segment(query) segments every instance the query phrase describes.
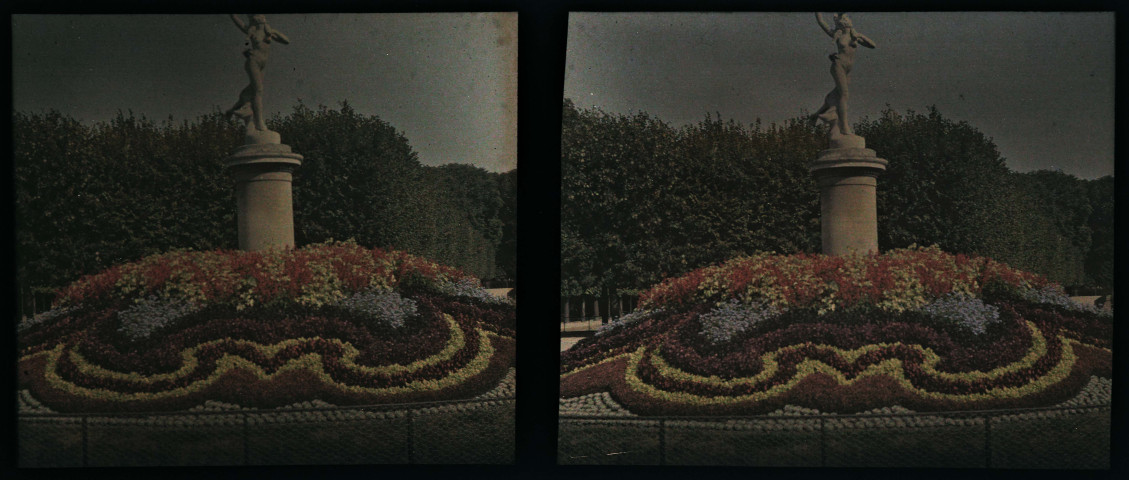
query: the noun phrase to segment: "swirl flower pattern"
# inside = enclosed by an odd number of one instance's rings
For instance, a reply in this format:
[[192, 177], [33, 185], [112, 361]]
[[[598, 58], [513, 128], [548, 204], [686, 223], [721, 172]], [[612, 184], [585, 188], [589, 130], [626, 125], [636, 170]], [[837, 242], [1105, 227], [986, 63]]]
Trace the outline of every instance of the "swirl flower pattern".
[[[495, 387], [513, 366], [514, 307], [505, 303], [471, 302], [444, 292], [449, 281], [476, 285], [474, 277], [402, 252], [367, 249], [351, 243], [326, 243], [291, 251], [267, 252], [177, 252], [150, 257], [81, 279], [59, 293], [54, 317], [20, 327], [19, 383], [38, 401], [56, 411], [155, 411], [184, 409], [210, 401], [265, 408], [316, 400], [341, 405], [440, 400], [474, 397]], [[400, 280], [411, 277], [412, 287], [406, 290]]]
[[637, 415], [759, 414], [790, 405], [846, 413], [898, 405], [920, 411], [1042, 406], [1064, 401], [1079, 393], [1092, 376], [1111, 377], [1112, 317], [1049, 295], [1062, 290], [1040, 277], [986, 259], [947, 254], [935, 248], [913, 248], [860, 257], [828, 257], [817, 255], [743, 257], [662, 282], [643, 295], [643, 307], [662, 311], [581, 341], [561, 355], [561, 397], [571, 398], [603, 392]]

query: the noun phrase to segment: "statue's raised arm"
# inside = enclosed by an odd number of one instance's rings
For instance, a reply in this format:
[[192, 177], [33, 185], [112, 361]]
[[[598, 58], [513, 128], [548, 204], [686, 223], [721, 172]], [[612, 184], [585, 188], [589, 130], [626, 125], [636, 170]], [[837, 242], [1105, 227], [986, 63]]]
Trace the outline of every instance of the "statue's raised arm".
[[825, 32], [829, 36], [834, 37], [834, 31], [831, 27], [825, 20], [822, 16], [820, 12], [816, 12], [815, 14], [817, 21], [819, 25]]
[[247, 33], [247, 27], [245, 23], [235, 14], [230, 14], [230, 17], [235, 24], [242, 32]]

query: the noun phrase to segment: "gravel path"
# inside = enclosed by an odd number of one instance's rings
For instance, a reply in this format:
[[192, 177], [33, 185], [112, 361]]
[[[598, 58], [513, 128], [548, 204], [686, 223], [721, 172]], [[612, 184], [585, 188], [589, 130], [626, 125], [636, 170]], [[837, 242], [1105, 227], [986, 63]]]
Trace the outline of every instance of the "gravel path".
[[561, 347], [560, 351], [563, 352], [567, 350], [577, 343], [577, 342], [584, 337], [561, 337], [561, 342], [560, 340]]
[[[621, 417], [632, 417], [637, 416], [617, 403], [606, 391], [577, 397], [559, 399], [559, 415], [595, 415]], [[1062, 407], [1077, 407], [1093, 405], [1110, 405], [1112, 388], [1112, 380], [1093, 376], [1085, 387], [1073, 398], [1055, 406]], [[816, 409], [788, 405], [766, 415], [772, 416], [797, 415], [835, 415], [831, 413], [823, 413]], [[889, 414], [914, 413], [909, 409], [895, 405], [862, 412], [859, 414]]]
[[[233, 404], [209, 400], [200, 405], [187, 409], [184, 413], [194, 413], [221, 411], [240, 411], [272, 413], [277, 412], [283, 416], [292, 416], [296, 413], [283, 413], [287, 411], [338, 407], [330, 403], [315, 399], [315, 400], [301, 402], [268, 410], [249, 408]], [[494, 389], [473, 398], [475, 400], [497, 400], [514, 398], [516, 370], [512, 367]], [[51, 414], [56, 412], [36, 400], [28, 390], [19, 390], [17, 400], [19, 413], [28, 413]], [[433, 410], [437, 412], [443, 411], [464, 410], [479, 405], [492, 405], [496, 402], [484, 402], [480, 404], [461, 404], [440, 406], [427, 409], [428, 413]], [[322, 412], [317, 415], [335, 417], [348, 414], [348, 412]], [[384, 412], [376, 412], [382, 415], [402, 415], [403, 411], [390, 411]], [[176, 416], [168, 416], [169, 422], [177, 421]], [[358, 412], [371, 416], [375, 412]]]

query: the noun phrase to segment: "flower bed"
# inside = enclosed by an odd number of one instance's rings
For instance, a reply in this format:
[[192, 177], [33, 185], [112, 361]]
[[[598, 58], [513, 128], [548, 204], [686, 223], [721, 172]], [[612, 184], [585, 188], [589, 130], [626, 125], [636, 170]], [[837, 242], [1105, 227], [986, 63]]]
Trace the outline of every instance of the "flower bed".
[[61, 291], [52, 310], [20, 326], [19, 381], [39, 401], [57, 411], [97, 411], [178, 410], [214, 401], [266, 408], [316, 399], [340, 405], [441, 400], [471, 397], [493, 389], [513, 365], [514, 308], [508, 301], [486, 296], [474, 277], [402, 252], [367, 249], [351, 243], [326, 243], [289, 251], [253, 252], [176, 252], [150, 257], [83, 278]]
[[604, 391], [637, 414], [758, 414], [791, 405], [847, 413], [894, 405], [925, 411], [1041, 406], [1061, 402], [1077, 394], [1092, 375], [1111, 376], [1112, 316], [1071, 302], [1058, 287], [1033, 274], [1018, 271], [989, 259], [946, 254], [935, 248], [914, 248], [867, 256], [768, 255], [740, 258], [663, 282], [642, 295], [641, 311], [611, 325], [562, 354], [561, 381], [562, 397], [573, 397]]

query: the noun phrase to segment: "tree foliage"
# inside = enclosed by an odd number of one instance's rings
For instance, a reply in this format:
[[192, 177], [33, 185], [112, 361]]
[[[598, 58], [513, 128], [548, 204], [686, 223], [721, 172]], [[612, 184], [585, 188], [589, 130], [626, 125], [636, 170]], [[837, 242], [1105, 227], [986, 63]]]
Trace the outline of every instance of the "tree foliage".
[[758, 124], [747, 126], [709, 116], [699, 124], [677, 129], [642, 112], [631, 116], [612, 115], [596, 110], [580, 111], [567, 100], [564, 106], [562, 148], [562, 286], [565, 293], [593, 293], [600, 288], [643, 289], [669, 275], [681, 274], [695, 267], [759, 250], [794, 251], [812, 248], [819, 239], [807, 228], [818, 223], [818, 198], [802, 158], [819, 150], [812, 128], [799, 121], [764, 129]]
[[176, 125], [169, 121], [159, 125], [143, 117], [120, 114], [109, 122], [87, 127], [54, 111], [41, 115], [13, 114], [13, 154], [17, 207], [18, 274], [27, 284], [40, 287], [58, 287], [85, 273], [92, 273], [117, 263], [175, 248], [211, 249], [236, 243], [234, 193], [219, 161], [225, 154], [220, 145], [236, 143], [241, 133], [216, 115], [206, 116], [193, 123]]
[[1082, 180], [1062, 172], [1044, 171], [1011, 174], [1012, 201], [1007, 211], [1000, 213], [1012, 215], [1016, 218], [1002, 220], [1013, 229], [1012, 252], [1001, 252], [1001, 255], [1012, 255], [1016, 264], [1045, 274], [1063, 285], [1097, 287], [1108, 291], [1112, 291], [1113, 226], [1113, 179], [1109, 177], [1093, 180]]
[[[593, 294], [609, 289], [644, 289], [661, 279], [734, 257], [762, 251], [786, 253], [819, 252], [819, 193], [807, 167], [826, 145], [826, 127], [814, 127], [800, 118], [765, 127], [758, 121], [748, 126], [714, 116], [678, 129], [644, 112], [627, 115], [608, 114], [597, 109], [580, 109], [566, 99], [563, 106], [562, 157], [562, 295]], [[1052, 172], [1011, 173], [993, 142], [970, 124], [947, 119], [934, 107], [924, 113], [884, 111], [877, 119], [860, 121], [855, 130], [890, 164], [878, 183], [879, 246], [882, 250], [934, 244], [948, 252], [983, 255], [1046, 275], [1066, 285], [1112, 281], [1112, 180], [1087, 182]]]
[[[222, 162], [242, 140], [242, 128], [215, 113], [178, 124], [170, 120], [158, 123], [126, 112], [107, 122], [85, 125], [54, 110], [43, 114], [13, 113], [13, 151], [17, 231], [17, 264], [21, 285], [53, 289], [116, 264], [175, 249], [237, 248], [234, 189]], [[514, 190], [500, 181], [502, 175], [464, 166], [424, 167], [402, 133], [378, 117], [360, 115], [345, 103], [338, 109], [297, 105], [289, 115], [273, 117], [268, 125], [305, 158], [294, 179], [295, 238], [298, 245], [351, 238], [363, 246], [401, 249], [490, 279], [498, 269], [495, 258], [509, 259], [503, 270], [514, 272], [513, 252], [497, 252], [514, 246], [503, 242], [502, 225], [514, 225], [513, 212], [501, 207]]]
[[949, 252], [985, 253], [995, 218], [985, 206], [994, 202], [1001, 193], [997, 187], [1005, 182], [1009, 171], [994, 144], [981, 133], [965, 122], [954, 122], [943, 117], [933, 106], [925, 114], [911, 112], [901, 115], [888, 109], [876, 120], [860, 122], [856, 130], [881, 157], [889, 161], [888, 169], [880, 178], [877, 198], [880, 250], [903, 248], [913, 244], [923, 245], [934, 244]]
[[1114, 214], [1115, 184], [1113, 176], [1105, 176], [1095, 180], [1086, 182], [1087, 194], [1092, 209], [1088, 220], [1091, 236], [1090, 248], [1087, 253], [1085, 263], [1085, 269], [1088, 284], [1102, 288], [1107, 291], [1112, 292], [1114, 279], [1114, 267], [1113, 262], [1115, 247], [1114, 241], [1115, 219]]
[[474, 266], [473, 270], [483, 272], [482, 277], [492, 278], [497, 276], [496, 261], [497, 247], [502, 240], [504, 222], [501, 216], [503, 201], [501, 189], [505, 186], [499, 183], [499, 175], [490, 173], [480, 167], [464, 164], [450, 164], [441, 166], [428, 168], [429, 182], [440, 187], [453, 205], [452, 211], [463, 213], [460, 223], [463, 227], [466, 245], [460, 250]]
[[516, 280], [517, 214], [517, 169], [500, 174], [497, 178], [498, 188], [502, 201], [498, 217], [502, 220], [501, 229], [501, 235], [495, 259], [496, 265], [495, 278], [511, 281]]

